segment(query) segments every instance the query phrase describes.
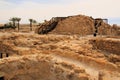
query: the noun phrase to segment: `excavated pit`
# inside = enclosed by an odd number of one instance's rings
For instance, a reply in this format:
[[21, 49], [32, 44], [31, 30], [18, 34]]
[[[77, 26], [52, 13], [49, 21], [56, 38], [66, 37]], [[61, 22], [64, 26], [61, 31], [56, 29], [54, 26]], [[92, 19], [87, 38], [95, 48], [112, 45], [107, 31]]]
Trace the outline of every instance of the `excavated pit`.
[[[56, 35], [52, 34], [44, 35], [39, 35], [31, 33], [17, 33], [15, 32], [9, 33], [5, 32], [7, 33], [1, 33], [0, 38], [0, 52], [4, 54], [8, 53], [9, 56], [4, 58], [0, 59], [0, 77], [4, 77], [5, 79], [6, 80], [119, 80], [120, 78], [120, 60], [119, 49], [120, 41], [119, 37], [97, 37], [95, 38], [91, 36], [87, 36], [81, 37], [78, 35], [70, 35], [72, 36], [66, 35]], [[112, 45], [112, 48], [109, 46]]]

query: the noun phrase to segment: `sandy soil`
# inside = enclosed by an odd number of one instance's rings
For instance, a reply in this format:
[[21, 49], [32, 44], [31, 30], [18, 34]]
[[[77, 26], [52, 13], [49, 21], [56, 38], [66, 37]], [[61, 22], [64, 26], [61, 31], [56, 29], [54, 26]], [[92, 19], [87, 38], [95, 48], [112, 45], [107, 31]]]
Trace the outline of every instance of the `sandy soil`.
[[119, 52], [120, 38], [118, 37], [111, 37], [103, 36], [105, 37], [97, 36], [99, 37], [94, 37], [91, 35], [86, 36], [82, 37], [78, 35], [53, 35], [55, 34], [41, 35], [35, 34], [32, 32], [28, 33], [14, 32], [9, 33], [7, 32], [3, 32], [5, 33], [0, 33], [0, 52], [4, 54], [9, 54], [9, 57], [5, 57], [1, 59], [0, 60], [0, 73], [4, 74], [5, 80], [120, 80], [120, 56]]
[[[20, 32], [16, 27], [15, 31], [14, 29], [6, 29], [0, 30], [0, 54], [2, 53], [4, 58], [0, 58], [0, 80], [3, 76], [5, 80], [120, 80], [120, 35], [119, 37], [120, 32], [119, 30], [120, 28], [116, 26], [117, 25], [112, 26], [106, 23], [102, 23], [102, 24], [98, 31], [99, 36], [95, 37], [91, 36], [94, 32], [94, 22], [92, 18], [88, 16], [80, 15], [76, 15], [78, 16], [71, 16], [62, 21], [61, 20], [53, 31], [46, 35], [39, 35], [34, 33], [34, 29], [35, 30], [37, 26], [35, 24], [33, 27], [33, 31], [31, 32], [28, 24], [24, 25], [20, 25]], [[64, 35], [67, 34], [69, 35]], [[105, 36], [108, 35], [110, 36]]]

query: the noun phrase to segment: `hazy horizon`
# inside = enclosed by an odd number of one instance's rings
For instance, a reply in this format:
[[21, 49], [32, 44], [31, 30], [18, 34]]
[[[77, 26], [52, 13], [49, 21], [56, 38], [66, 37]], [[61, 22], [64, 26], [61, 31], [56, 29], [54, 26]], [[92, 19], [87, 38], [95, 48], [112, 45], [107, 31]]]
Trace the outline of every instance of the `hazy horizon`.
[[58, 17], [56, 16], [64, 17], [74, 15], [78, 15], [80, 14], [88, 16], [92, 16], [94, 18], [107, 18], [109, 22], [109, 24], [116, 24], [120, 25], [120, 12], [119, 7], [120, 0], [56, 0], [38, 0], [0, 0], [0, 14], [1, 12], [0, 19], [0, 23], [6, 23], [8, 22], [10, 18], [14, 17], [18, 17], [22, 18], [21, 23], [29, 23], [28, 19], [32, 18], [39, 22], [43, 22], [45, 19], [48, 20], [53, 17]]

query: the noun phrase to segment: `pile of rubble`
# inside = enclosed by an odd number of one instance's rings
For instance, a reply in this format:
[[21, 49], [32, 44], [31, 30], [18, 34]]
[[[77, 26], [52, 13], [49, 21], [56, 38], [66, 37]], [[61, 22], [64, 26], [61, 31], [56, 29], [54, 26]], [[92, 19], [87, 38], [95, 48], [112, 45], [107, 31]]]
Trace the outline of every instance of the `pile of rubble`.
[[[58, 23], [55, 29], [51, 32], [49, 33], [64, 34], [78, 34], [82, 36], [89, 35], [93, 35], [95, 31], [95, 27], [94, 22], [95, 19], [91, 17], [83, 15], [77, 15], [75, 16], [71, 16], [65, 17], [67, 18], [63, 20], [58, 22]], [[120, 35], [120, 28], [116, 25], [112, 25], [114, 26], [109, 25], [108, 23], [103, 21], [101, 25], [98, 29], [98, 34], [101, 35]]]

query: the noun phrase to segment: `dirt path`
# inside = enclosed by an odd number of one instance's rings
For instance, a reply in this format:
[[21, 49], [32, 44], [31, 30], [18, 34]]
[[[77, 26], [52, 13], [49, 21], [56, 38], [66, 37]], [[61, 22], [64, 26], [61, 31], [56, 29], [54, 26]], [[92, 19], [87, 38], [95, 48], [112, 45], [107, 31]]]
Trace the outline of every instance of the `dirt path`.
[[55, 54], [51, 55], [52, 56], [57, 60], [60, 62], [66, 62], [70, 64], [73, 64], [82, 68], [86, 70], [87, 73], [91, 76], [92, 76], [91, 79], [94, 80], [98, 80], [98, 75], [99, 71], [84, 64], [79, 62], [80, 61], [70, 59], [68, 58], [62, 57], [58, 55], [53, 55]]
[[[86, 73], [88, 73], [90, 76], [90, 80], [120, 80], [119, 76], [114, 74], [113, 76], [111, 73], [107, 73], [110, 71], [104, 70], [104, 73], [103, 70], [98, 70], [96, 66], [96, 69], [95, 67], [91, 67], [85, 63], [82, 63], [76, 60], [71, 59], [59, 56], [60, 55], [51, 54], [51, 56], [55, 57], [53, 58], [59, 61], [60, 62], [66, 62], [70, 64], [73, 64], [80, 67], [81, 68], [85, 69]], [[117, 73], [116, 72], [116, 74], [117, 74]]]

